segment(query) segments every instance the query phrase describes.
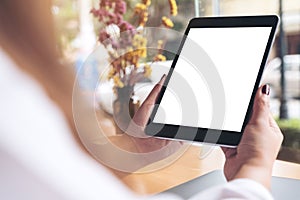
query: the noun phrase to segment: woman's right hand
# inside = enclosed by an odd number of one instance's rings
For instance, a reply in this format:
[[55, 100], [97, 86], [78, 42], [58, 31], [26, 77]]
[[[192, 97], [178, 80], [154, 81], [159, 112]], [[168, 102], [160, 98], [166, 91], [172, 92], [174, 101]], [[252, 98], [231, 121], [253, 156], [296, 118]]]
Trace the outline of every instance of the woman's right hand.
[[270, 185], [273, 165], [280, 149], [281, 144], [283, 140], [283, 136], [278, 126], [272, 116], [269, 109], [269, 85], [265, 85], [259, 88], [256, 94], [253, 109], [252, 117], [246, 127], [239, 145], [236, 149], [228, 148], [222, 148], [226, 158], [226, 161], [224, 167], [224, 173], [228, 181], [239, 178], [248, 178], [259, 182], [269, 189]]

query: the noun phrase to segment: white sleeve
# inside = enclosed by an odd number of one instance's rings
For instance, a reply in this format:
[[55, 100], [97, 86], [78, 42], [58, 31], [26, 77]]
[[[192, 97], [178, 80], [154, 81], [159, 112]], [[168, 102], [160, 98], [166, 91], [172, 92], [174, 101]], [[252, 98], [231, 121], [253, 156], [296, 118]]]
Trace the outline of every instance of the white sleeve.
[[217, 186], [210, 188], [209, 189], [199, 193], [191, 198], [191, 200], [204, 199], [214, 200], [227, 199], [236, 199], [236, 200], [240, 199], [259, 200], [273, 200], [273, 198], [271, 194], [264, 186], [257, 182], [250, 179], [237, 179], [235, 180], [227, 183], [223, 185]]

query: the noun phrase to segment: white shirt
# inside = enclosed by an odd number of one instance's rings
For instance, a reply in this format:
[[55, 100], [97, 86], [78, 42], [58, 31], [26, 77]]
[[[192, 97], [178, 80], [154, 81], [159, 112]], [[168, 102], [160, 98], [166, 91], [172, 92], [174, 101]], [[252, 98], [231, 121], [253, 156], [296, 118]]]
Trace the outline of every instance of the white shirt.
[[[41, 86], [27, 74], [21, 71], [9, 57], [0, 49], [0, 89], [1, 93], [0, 104], [0, 193], [1, 199], [52, 199], [88, 200], [99, 199], [141, 199], [141, 197], [134, 194], [130, 191], [115, 177], [105, 168], [81, 149], [76, 142], [63, 114], [57, 106], [50, 100]], [[261, 185], [254, 181], [246, 179], [239, 179], [223, 185], [201, 192], [193, 197], [193, 199], [272, 199], [270, 193]], [[157, 196], [143, 197], [149, 199], [181, 199], [172, 195], [155, 195]]]

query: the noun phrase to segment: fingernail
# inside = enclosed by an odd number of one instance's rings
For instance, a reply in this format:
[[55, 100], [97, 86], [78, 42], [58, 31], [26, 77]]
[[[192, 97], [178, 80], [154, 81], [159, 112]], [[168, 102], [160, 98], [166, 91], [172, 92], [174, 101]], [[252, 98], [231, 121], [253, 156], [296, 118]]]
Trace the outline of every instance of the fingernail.
[[269, 95], [270, 91], [270, 86], [267, 84], [265, 84], [262, 88], [262, 93], [268, 95]]
[[166, 73], [165, 75], [164, 73], [160, 80], [161, 81], [166, 77]]

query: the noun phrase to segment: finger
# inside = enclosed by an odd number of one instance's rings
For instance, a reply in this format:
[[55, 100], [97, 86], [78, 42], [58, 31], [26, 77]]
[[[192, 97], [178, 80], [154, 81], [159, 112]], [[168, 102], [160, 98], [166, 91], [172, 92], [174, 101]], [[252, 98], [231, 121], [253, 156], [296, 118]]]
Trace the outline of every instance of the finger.
[[139, 126], [140, 126], [144, 127], [147, 123], [152, 111], [154, 105], [157, 97], [160, 91], [166, 76], [164, 74], [161, 79], [155, 86], [150, 93], [144, 102], [135, 114], [133, 118], [133, 121]]
[[277, 128], [278, 126], [274, 118], [273, 117], [272, 113], [270, 111], [269, 116], [269, 123], [271, 127], [273, 127]]
[[166, 77], [166, 75], [164, 74], [161, 79], [155, 86], [145, 100], [143, 104], [152, 104], [154, 105], [158, 95], [161, 90], [162, 87]]
[[269, 122], [269, 115], [270, 111], [269, 108], [269, 96], [270, 88], [268, 84], [265, 85], [260, 87], [257, 91], [254, 102], [252, 115], [250, 120], [249, 123], [250, 124], [254, 124], [261, 123], [265, 124]]
[[237, 151], [235, 148], [233, 148], [221, 147], [222, 150], [226, 158], [229, 158], [235, 155], [236, 155]]
[[226, 153], [227, 152], [229, 148], [227, 147], [221, 147], [221, 151], [222, 150], [225, 155]]
[[269, 120], [270, 128], [271, 126], [274, 130], [278, 130], [276, 132], [282, 135], [281, 129], [279, 127], [277, 123], [273, 117], [272, 113], [270, 111], [269, 116]]

